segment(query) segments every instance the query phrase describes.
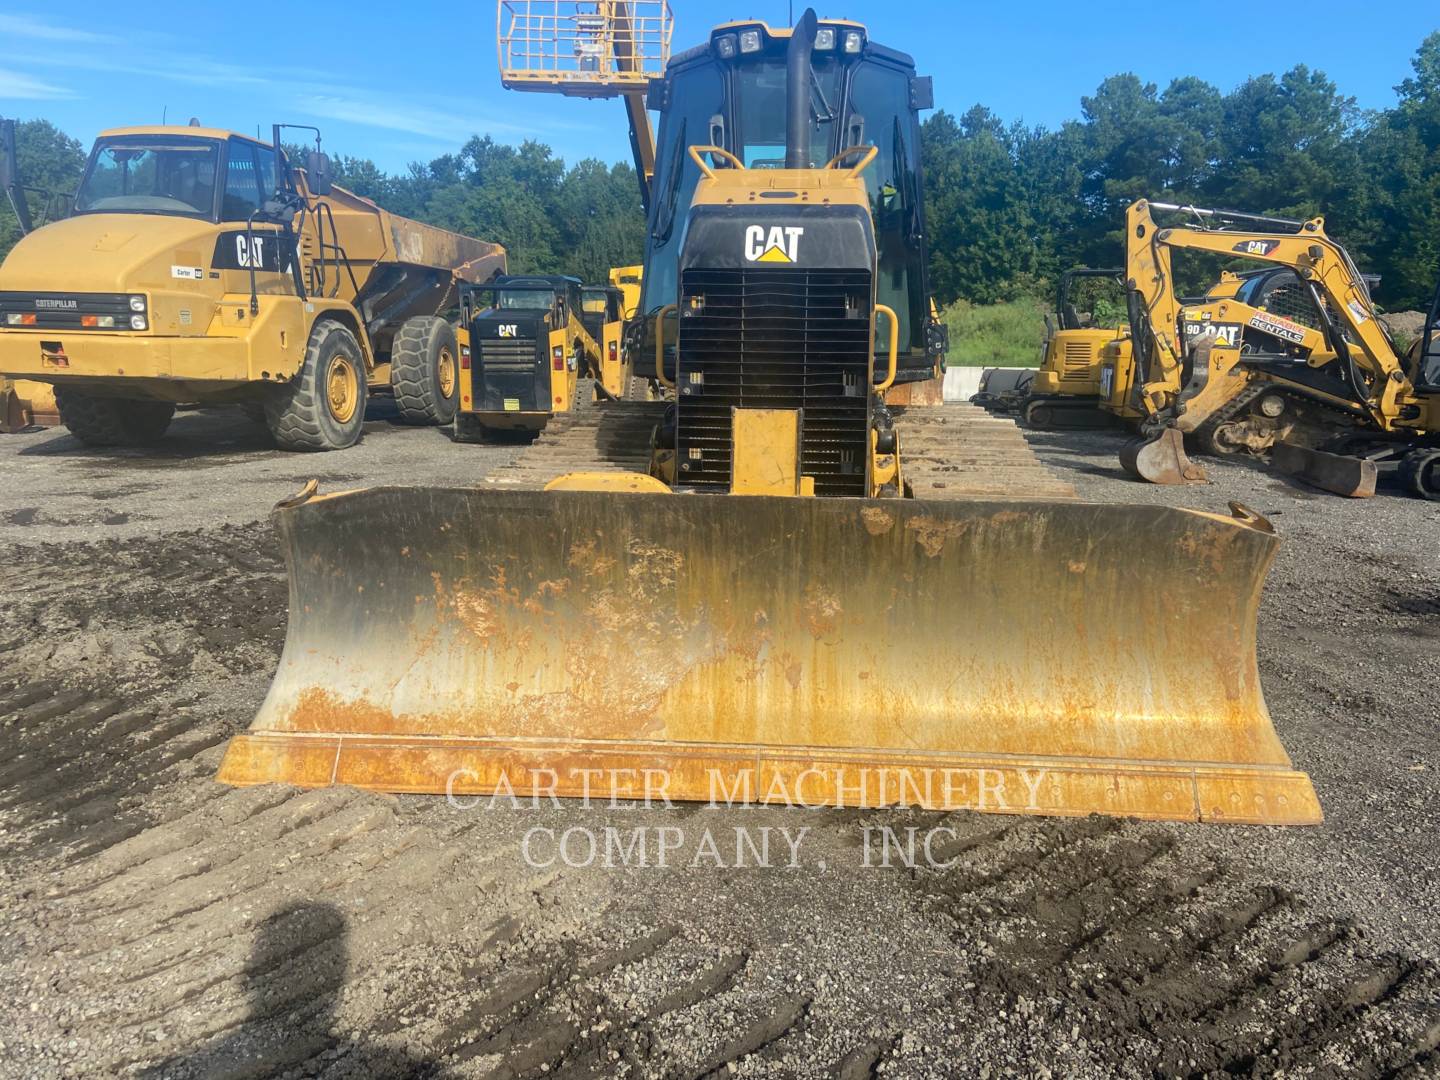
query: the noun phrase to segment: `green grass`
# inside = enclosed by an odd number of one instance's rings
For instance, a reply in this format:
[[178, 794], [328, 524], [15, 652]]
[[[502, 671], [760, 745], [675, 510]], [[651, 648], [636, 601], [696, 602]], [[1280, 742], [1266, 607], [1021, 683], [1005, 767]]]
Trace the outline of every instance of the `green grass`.
[[975, 305], [965, 301], [957, 301], [944, 309], [941, 316], [949, 331], [948, 367], [968, 366], [1035, 367], [1038, 363], [1044, 328], [1044, 309], [1039, 301], [1030, 297], [986, 305]]

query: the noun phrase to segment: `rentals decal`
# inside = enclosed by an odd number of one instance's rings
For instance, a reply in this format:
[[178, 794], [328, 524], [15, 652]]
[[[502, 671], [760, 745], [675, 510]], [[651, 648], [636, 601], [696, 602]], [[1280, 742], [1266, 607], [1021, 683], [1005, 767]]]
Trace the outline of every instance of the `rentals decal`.
[[1264, 312], [1258, 312], [1250, 318], [1249, 325], [1256, 329], [1299, 345], [1305, 341], [1305, 327], [1284, 317]]
[[750, 225], [745, 232], [745, 259], [752, 262], [793, 263], [797, 261], [799, 238], [804, 234], [804, 228], [796, 226], [772, 226]]

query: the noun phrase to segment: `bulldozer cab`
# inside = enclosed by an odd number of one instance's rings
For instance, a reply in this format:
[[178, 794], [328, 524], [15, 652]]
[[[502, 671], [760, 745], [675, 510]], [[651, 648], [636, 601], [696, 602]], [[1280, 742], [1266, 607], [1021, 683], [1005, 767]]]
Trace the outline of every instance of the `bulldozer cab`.
[[[462, 380], [457, 432], [468, 424], [481, 430], [542, 431], [553, 414], [571, 409], [577, 380], [599, 349], [584, 327], [581, 282], [577, 278], [558, 275], [501, 276], [483, 285], [463, 284], [460, 288]], [[468, 367], [469, 385], [462, 384]]]
[[[896, 311], [900, 323], [897, 383], [932, 377], [940, 361], [938, 330], [931, 327], [926, 276], [925, 229], [921, 184], [919, 111], [931, 107], [932, 91], [929, 77], [917, 77], [911, 57], [872, 41], [861, 24], [840, 20], [820, 20], [801, 76], [810, 84], [801, 100], [807, 148], [803, 161], [789, 161], [789, 168], [819, 168], [850, 147], [875, 148], [876, 156], [864, 175], [877, 249], [876, 299]], [[652, 82], [648, 103], [660, 113], [656, 168], [647, 229], [641, 309], [649, 335], [655, 314], [677, 300], [683, 225], [702, 172], [688, 152], [692, 146], [717, 146], [750, 170], [785, 168], [789, 71], [787, 52], [792, 30], [750, 21], [724, 24], [713, 31], [707, 43], [672, 57], [663, 78]], [[653, 342], [647, 338], [639, 363], [643, 375], [653, 363]]]

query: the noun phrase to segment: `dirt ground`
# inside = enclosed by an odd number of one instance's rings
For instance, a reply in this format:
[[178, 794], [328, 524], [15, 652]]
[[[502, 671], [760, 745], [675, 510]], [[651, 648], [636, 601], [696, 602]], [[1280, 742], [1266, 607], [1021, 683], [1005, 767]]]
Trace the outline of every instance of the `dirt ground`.
[[[437, 798], [275, 788], [224, 789], [211, 780], [227, 738], [247, 725], [263, 695], [283, 641], [287, 590], [267, 510], [313, 476], [325, 487], [474, 482], [515, 454], [392, 425], [378, 406], [359, 448], [322, 456], [282, 455], [238, 412], [183, 413], [158, 450], [92, 452], [61, 431], [0, 437], [0, 1010], [0, 1074], [8, 1076], [700, 1076], [1415, 1077], [1440, 1075], [1440, 696], [1440, 507], [1391, 492], [1349, 503], [1233, 462], [1210, 462], [1213, 485], [1176, 491], [1124, 480], [1111, 433], [1029, 434], [1041, 456], [1088, 500], [1169, 502], [1220, 510], [1233, 498], [1270, 517], [1284, 540], [1261, 610], [1260, 660], [1267, 702], [1294, 763], [1311, 774], [1328, 817], [1320, 828], [1213, 827], [918, 812], [616, 807], [456, 808]], [[567, 866], [534, 837], [580, 826], [631, 838], [683, 837], [665, 865]], [[944, 869], [880, 865], [868, 843], [879, 828], [937, 830]], [[735, 828], [775, 837], [771, 868], [735, 867]]]

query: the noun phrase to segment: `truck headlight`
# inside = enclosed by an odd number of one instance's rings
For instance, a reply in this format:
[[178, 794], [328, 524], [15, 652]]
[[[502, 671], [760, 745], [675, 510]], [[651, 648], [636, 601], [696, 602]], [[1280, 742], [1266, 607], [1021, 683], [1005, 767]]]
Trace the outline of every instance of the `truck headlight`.
[[130, 327], [135, 330], [143, 330], [147, 329], [147, 321], [144, 315], [137, 314], [130, 317]]
[[863, 35], [858, 31], [847, 31], [844, 40], [844, 51], [848, 54], [857, 54], [861, 52], [863, 41]]
[[718, 56], [723, 59], [732, 59], [736, 53], [736, 37], [732, 34], [727, 34], [716, 38], [715, 45]]
[[129, 304], [131, 312], [144, 312], [146, 309], [146, 301], [144, 296], [129, 296]]
[[833, 27], [824, 27], [817, 29], [814, 41], [814, 50], [821, 51], [833, 49], [835, 45], [835, 31]]
[[746, 54], [759, 52], [761, 48], [761, 34], [759, 30], [754, 29], [742, 31], [739, 36], [740, 51]]

